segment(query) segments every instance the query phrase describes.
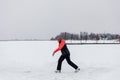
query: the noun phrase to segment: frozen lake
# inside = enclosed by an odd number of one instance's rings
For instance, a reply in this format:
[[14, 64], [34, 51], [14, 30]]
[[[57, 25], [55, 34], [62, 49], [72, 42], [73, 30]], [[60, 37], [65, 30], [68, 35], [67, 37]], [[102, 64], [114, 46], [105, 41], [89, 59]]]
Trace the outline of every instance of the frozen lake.
[[55, 50], [58, 44], [56, 41], [1, 41], [0, 44], [0, 80], [120, 80], [120, 56], [120, 44], [100, 45], [68, 45], [71, 55], [71, 60], [77, 64], [81, 69], [82, 70], [78, 73], [74, 73], [74, 69], [67, 64], [66, 59], [63, 63], [62, 68], [62, 73], [58, 74], [54, 73], [55, 69], [56, 71], [57, 61], [58, 59], [61, 54], [61, 52], [56, 53], [54, 57], [52, 55], [54, 48]]

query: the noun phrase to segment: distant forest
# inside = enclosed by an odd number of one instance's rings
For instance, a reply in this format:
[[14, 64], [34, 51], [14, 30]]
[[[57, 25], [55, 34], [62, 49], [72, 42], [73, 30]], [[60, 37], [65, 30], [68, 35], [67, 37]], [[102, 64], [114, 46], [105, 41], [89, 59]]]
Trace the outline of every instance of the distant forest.
[[117, 39], [120, 40], [120, 35], [118, 34], [102, 33], [89, 33], [89, 34], [86, 32], [80, 32], [80, 34], [76, 34], [65, 32], [63, 32], [61, 33], [54, 38], [51, 38], [51, 40], [55, 40], [58, 38], [56, 37], [61, 37], [65, 39], [66, 40], [113, 40]]

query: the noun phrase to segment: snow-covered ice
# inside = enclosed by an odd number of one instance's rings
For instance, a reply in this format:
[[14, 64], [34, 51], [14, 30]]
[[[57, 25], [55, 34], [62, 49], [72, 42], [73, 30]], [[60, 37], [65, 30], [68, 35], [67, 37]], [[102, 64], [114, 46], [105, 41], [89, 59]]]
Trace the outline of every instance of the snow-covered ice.
[[61, 52], [56, 53], [54, 57], [52, 55], [53, 50], [57, 47], [58, 44], [57, 41], [1, 41], [0, 44], [0, 80], [120, 80], [120, 44], [116, 44], [104, 45], [106, 44], [100, 45], [99, 44], [93, 45], [68, 45], [71, 55], [71, 60], [77, 64], [81, 69], [81, 71], [77, 73], [74, 73], [74, 69], [70, 66], [67, 64], [66, 59], [63, 63], [62, 68], [62, 73], [58, 74], [54, 73], [55, 69], [56, 71], [57, 61], [58, 59], [61, 54]]

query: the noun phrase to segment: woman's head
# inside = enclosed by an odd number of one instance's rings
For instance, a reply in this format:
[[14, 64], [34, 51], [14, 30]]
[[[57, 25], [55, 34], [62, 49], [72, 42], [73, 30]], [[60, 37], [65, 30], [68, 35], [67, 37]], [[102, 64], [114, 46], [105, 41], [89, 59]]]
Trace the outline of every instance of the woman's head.
[[59, 36], [56, 38], [58, 41], [59, 43], [63, 38]]

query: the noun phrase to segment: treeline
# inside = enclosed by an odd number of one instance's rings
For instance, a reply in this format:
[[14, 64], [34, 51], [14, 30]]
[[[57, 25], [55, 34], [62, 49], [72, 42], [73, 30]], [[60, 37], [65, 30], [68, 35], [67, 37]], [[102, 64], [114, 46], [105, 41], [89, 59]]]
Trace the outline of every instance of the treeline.
[[61, 33], [54, 38], [51, 38], [51, 40], [55, 40], [58, 38], [56, 37], [61, 37], [67, 40], [112, 40], [116, 39], [120, 40], [120, 35], [118, 34], [102, 33], [90, 33], [84, 32], [80, 32], [80, 34], [76, 34], [65, 32], [63, 32]]

